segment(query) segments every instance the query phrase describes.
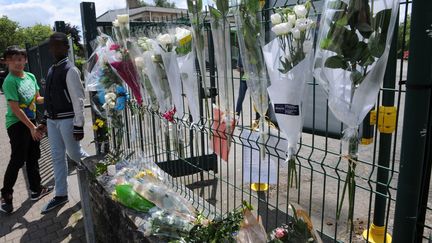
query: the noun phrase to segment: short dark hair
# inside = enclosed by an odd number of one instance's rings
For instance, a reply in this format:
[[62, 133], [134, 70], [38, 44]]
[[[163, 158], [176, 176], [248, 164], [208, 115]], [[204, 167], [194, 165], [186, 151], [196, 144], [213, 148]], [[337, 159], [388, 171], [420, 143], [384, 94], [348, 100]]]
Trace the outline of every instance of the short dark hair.
[[66, 34], [61, 32], [56, 32], [52, 34], [49, 39], [50, 43], [52, 41], [56, 41], [61, 42], [67, 46], [69, 46], [69, 43], [68, 38]]
[[27, 54], [26, 50], [16, 45], [12, 46], [7, 47], [3, 54], [3, 58], [6, 59], [12, 57], [14, 55], [21, 55], [27, 58]]

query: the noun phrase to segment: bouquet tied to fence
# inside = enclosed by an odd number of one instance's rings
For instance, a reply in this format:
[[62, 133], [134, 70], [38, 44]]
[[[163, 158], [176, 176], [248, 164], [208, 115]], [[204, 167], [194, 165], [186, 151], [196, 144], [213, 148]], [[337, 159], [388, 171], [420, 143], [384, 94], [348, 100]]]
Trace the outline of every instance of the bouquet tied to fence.
[[199, 82], [197, 78], [195, 61], [195, 50], [193, 49], [194, 43], [192, 36], [192, 32], [190, 28], [186, 27], [177, 27], [175, 30], [175, 42], [176, 44], [175, 51], [177, 54], [177, 61], [179, 69], [181, 79], [183, 83], [183, 88], [187, 98], [188, 104], [189, 109], [192, 116], [193, 124], [199, 124], [201, 119], [200, 117], [199, 104], [200, 100], [199, 93]]
[[241, 0], [236, 12], [235, 17], [239, 42], [240, 51], [245, 72], [245, 78], [255, 107], [260, 116], [260, 153], [263, 159], [265, 155], [264, 143], [266, 141], [264, 128], [265, 124], [265, 118], [268, 107], [268, 95], [267, 90], [269, 82], [268, 83], [267, 72], [262, 52], [263, 40], [261, 33], [261, 20], [259, 11], [262, 9], [261, 1], [257, 0]]
[[326, 0], [321, 21], [317, 51], [315, 56], [314, 75], [323, 87], [328, 96], [328, 105], [334, 115], [348, 127], [344, 132], [344, 141], [348, 141], [348, 169], [341, 200], [338, 206], [337, 218], [339, 218], [345, 193], [348, 188], [348, 197], [349, 205], [348, 222], [352, 221], [354, 208], [355, 174], [356, 162], [358, 154], [358, 126], [376, 102], [378, 92], [381, 85], [386, 67], [390, 45], [399, 5], [397, 1], [389, 0]]
[[272, 30], [277, 36], [263, 48], [263, 53], [266, 63], [269, 76], [271, 83], [268, 90], [279, 126], [287, 139], [288, 145], [286, 152], [289, 169], [288, 180], [291, 187], [295, 181], [297, 186], [297, 178], [295, 159], [295, 155], [297, 151], [297, 144], [301, 136], [303, 119], [303, 101], [305, 96], [306, 85], [308, 81], [312, 81], [312, 76], [313, 52], [312, 48], [314, 39], [314, 30], [315, 24], [313, 20], [309, 18], [310, 11], [313, 5], [309, 0], [302, 4], [298, 4], [293, 7], [277, 8], [275, 14], [271, 15], [271, 20], [273, 25]]

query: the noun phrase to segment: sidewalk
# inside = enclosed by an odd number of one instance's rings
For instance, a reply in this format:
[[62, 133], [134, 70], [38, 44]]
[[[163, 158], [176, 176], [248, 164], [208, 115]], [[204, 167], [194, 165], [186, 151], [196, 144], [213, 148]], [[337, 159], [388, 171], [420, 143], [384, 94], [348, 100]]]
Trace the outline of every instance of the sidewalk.
[[[0, 212], [0, 243], [7, 242], [85, 242], [85, 237], [78, 184], [76, 173], [74, 166], [71, 162], [69, 168], [68, 182], [69, 188], [69, 202], [61, 207], [52, 211], [45, 215], [40, 214], [42, 208], [54, 195], [54, 193], [48, 195], [36, 202], [31, 202], [26, 180], [24, 176], [24, 169], [20, 170], [17, 182], [14, 188], [14, 211], [11, 215], [7, 215]], [[4, 96], [0, 94], [0, 144], [2, 144], [0, 154], [0, 187], [3, 187], [3, 177], [9, 160], [10, 150], [9, 139], [5, 127], [4, 115], [6, 111], [6, 102]], [[47, 185], [54, 185], [52, 166], [48, 139], [44, 138], [41, 142], [41, 158], [39, 162], [42, 180], [42, 184]], [[86, 125], [86, 137], [82, 144], [89, 154], [94, 154], [94, 149], [90, 143], [92, 136], [89, 110], [86, 110], [87, 114]]]

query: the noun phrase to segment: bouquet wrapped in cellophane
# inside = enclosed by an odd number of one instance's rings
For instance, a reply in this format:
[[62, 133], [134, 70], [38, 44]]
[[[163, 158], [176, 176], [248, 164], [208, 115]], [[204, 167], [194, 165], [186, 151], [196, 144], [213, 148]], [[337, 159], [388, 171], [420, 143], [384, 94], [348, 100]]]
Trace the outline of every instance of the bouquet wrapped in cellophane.
[[215, 106], [213, 108], [213, 114], [215, 122], [213, 123], [212, 128], [215, 132], [212, 143], [213, 149], [223, 160], [228, 161], [232, 135], [235, 127], [235, 116], [232, 109], [233, 109], [234, 105], [232, 72], [231, 57], [230, 30], [230, 23], [228, 18], [229, 4], [229, 0], [216, 0], [216, 8], [210, 6], [211, 21], [210, 21], [214, 46], [218, 80], [219, 107]]
[[152, 86], [148, 75], [149, 71], [148, 62], [152, 60], [144, 60], [144, 53], [149, 51], [150, 47], [147, 43], [148, 38], [144, 37], [140, 37], [135, 40], [127, 42], [129, 53], [134, 62], [139, 78], [141, 89], [141, 93], [144, 100], [145, 105], [152, 110], [158, 110], [158, 103], [156, 95], [154, 90]]
[[289, 165], [288, 182], [291, 187], [295, 181], [297, 186], [295, 155], [297, 151], [297, 144], [301, 136], [303, 121], [303, 100], [305, 96], [306, 85], [308, 81], [312, 81], [312, 75], [313, 53], [312, 49], [314, 38], [314, 22], [309, 16], [312, 5], [309, 0], [303, 4], [298, 4], [292, 7], [278, 8], [275, 10], [276, 14], [271, 15], [272, 25], [272, 30], [277, 36], [263, 48], [263, 53], [271, 83], [268, 90], [279, 126], [288, 141], [288, 146], [286, 150], [287, 158]]
[[109, 64], [109, 60], [114, 58], [118, 53], [115, 51], [118, 45], [114, 43], [110, 37], [102, 33], [97, 37], [98, 45], [94, 52], [89, 59], [85, 69], [85, 82], [87, 90], [97, 92], [94, 98], [95, 103], [101, 104], [100, 106], [96, 105], [92, 107], [96, 114], [106, 120], [109, 129], [114, 129], [115, 139], [114, 147], [107, 156], [106, 164], [114, 164], [121, 160], [126, 156], [121, 148], [124, 134], [124, 129], [123, 112], [129, 99], [129, 95], [123, 84], [123, 82], [117, 74], [113, 67]]
[[175, 38], [176, 46], [175, 50], [177, 54], [177, 61], [180, 73], [180, 76], [183, 83], [183, 87], [186, 97], [188, 101], [188, 105], [190, 112], [192, 116], [193, 124], [200, 124], [200, 117], [199, 104], [200, 100], [199, 93], [199, 82], [197, 78], [195, 61], [195, 52], [193, 48], [194, 44], [195, 44], [192, 39], [192, 32], [190, 28], [184, 27], [184, 28], [178, 26], [175, 30]]
[[374, 105], [383, 79], [399, 5], [398, 1], [388, 0], [326, 0], [321, 21], [314, 67], [314, 76], [320, 83], [328, 95], [328, 105], [335, 116], [348, 127], [344, 131], [344, 141], [348, 141], [348, 170], [341, 200], [338, 206], [337, 218], [339, 218], [346, 189], [348, 189], [348, 197], [349, 205], [348, 222], [353, 220], [355, 185], [355, 171], [358, 152], [358, 126]]
[[266, 68], [262, 52], [263, 40], [263, 36], [261, 36], [261, 22], [260, 11], [262, 7], [260, 0], [241, 0], [235, 15], [236, 24], [239, 41], [239, 46], [245, 72], [245, 78], [255, 107], [260, 116], [260, 140], [261, 146], [260, 153], [263, 159], [265, 155], [264, 143], [266, 139], [266, 135], [264, 130], [266, 113], [268, 108], [268, 96], [267, 89], [269, 84], [267, 74]]
[[129, 51], [127, 47], [127, 43], [129, 39], [129, 15], [118, 15], [116, 20], [113, 23], [113, 27], [116, 38], [116, 44], [110, 46], [110, 50], [116, 53], [114, 55], [110, 55], [108, 61], [111, 66], [115, 72], [126, 84], [130, 89], [139, 106], [142, 104], [142, 100], [139, 76], [131, 58]]

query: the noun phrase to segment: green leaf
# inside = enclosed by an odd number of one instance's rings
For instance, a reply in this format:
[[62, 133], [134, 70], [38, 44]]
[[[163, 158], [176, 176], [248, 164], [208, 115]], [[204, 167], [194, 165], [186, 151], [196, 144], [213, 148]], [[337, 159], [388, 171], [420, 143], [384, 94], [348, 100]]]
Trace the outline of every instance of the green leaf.
[[377, 34], [377, 32], [374, 32], [369, 39], [368, 43], [368, 47], [372, 56], [378, 58], [382, 55], [385, 49], [385, 38], [384, 36], [384, 41], [381, 39], [383, 39], [380, 34]]
[[350, 76], [352, 83], [356, 86], [360, 85], [364, 79], [365, 78], [359, 71], [355, 70], [353, 72], [352, 71]]
[[348, 5], [344, 2], [340, 0], [337, 0], [333, 1], [329, 1], [327, 5], [328, 10], [329, 9], [342, 10], [346, 9]]
[[337, 56], [333, 56], [326, 59], [325, 63], [325, 67], [330, 68], [336, 69], [340, 68], [343, 69], [347, 69], [348, 67], [348, 63], [342, 58], [344, 57], [339, 56], [335, 55]]
[[374, 60], [371, 54], [367, 44], [365, 42], [361, 41], [361, 43], [360, 41], [355, 49], [356, 51], [352, 61], [359, 63], [359, 65], [363, 66], [367, 66], [371, 64], [370, 61], [373, 63]]
[[211, 16], [216, 20], [218, 20], [222, 18], [222, 13], [217, 9], [211, 6], [209, 6]]
[[375, 32], [384, 33], [386, 34], [387, 33], [390, 22], [392, 10], [390, 9], [384, 9], [376, 14], [374, 19], [373, 20], [373, 24], [372, 28], [373, 28]]
[[228, 0], [216, 0], [216, 4], [217, 8], [222, 14], [224, 16], [226, 16], [229, 10], [229, 4]]

